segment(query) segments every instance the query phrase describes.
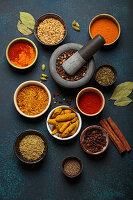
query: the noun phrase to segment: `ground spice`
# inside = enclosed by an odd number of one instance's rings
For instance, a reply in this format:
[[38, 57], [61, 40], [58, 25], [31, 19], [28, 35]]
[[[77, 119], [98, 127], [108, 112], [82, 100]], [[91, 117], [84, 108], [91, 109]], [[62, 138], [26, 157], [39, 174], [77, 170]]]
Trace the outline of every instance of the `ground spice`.
[[19, 147], [20, 153], [21, 151], [22, 156], [28, 160], [35, 160], [39, 158], [43, 153], [45, 145], [44, 146], [44, 141], [41, 139], [42, 138], [36, 135], [29, 135], [25, 136], [20, 142]]
[[37, 34], [40, 40], [46, 44], [55, 44], [61, 41], [63, 38], [65, 34], [65, 29], [63, 25], [59, 20], [53, 18], [50, 18], [46, 19], [42, 22], [39, 25], [37, 30]]
[[30, 85], [21, 89], [18, 94], [17, 99], [17, 103], [20, 110], [24, 113], [28, 115], [36, 115], [44, 111], [48, 104], [49, 98], [47, 93], [42, 87], [34, 85]]
[[61, 77], [62, 78], [68, 81], [75, 81], [79, 80], [85, 76], [87, 71], [87, 66], [83, 66], [79, 71], [78, 69], [78, 73], [77, 71], [73, 76], [67, 74], [63, 68], [62, 65], [64, 62], [76, 52], [78, 51], [76, 50], [70, 50], [63, 52], [57, 59], [56, 64], [56, 68], [57, 72]]
[[93, 92], [88, 92], [84, 93], [79, 99], [79, 102], [78, 103], [79, 107], [84, 113], [89, 114], [94, 114], [96, 113], [101, 109], [102, 105], [102, 101], [101, 97], [97, 94]]
[[102, 67], [97, 71], [96, 76], [96, 81], [100, 84], [104, 86], [107, 86], [113, 84], [115, 77], [115, 75], [112, 69], [108, 67]]
[[9, 58], [11, 62], [15, 65], [19, 67], [25, 67], [29, 65], [34, 61], [35, 57], [35, 50], [33, 46], [30, 43], [26, 42], [18, 42], [14, 44], [10, 47], [9, 52]]
[[70, 159], [66, 161], [64, 165], [64, 172], [70, 176], [74, 176], [78, 174], [80, 171], [80, 167], [81, 169], [80, 164], [76, 159]]
[[99, 34], [104, 37], [104, 38], [106, 42], [105, 44], [109, 44], [113, 42], [117, 39], [118, 35], [118, 29], [115, 23], [112, 21], [108, 19], [103, 18], [101, 19], [96, 20], [91, 26], [90, 29], [91, 34], [93, 38], [98, 34]]
[[104, 146], [106, 146], [106, 138], [103, 134], [102, 130], [98, 129], [91, 129], [87, 131], [86, 132], [83, 142], [84, 147], [88, 150], [93, 153], [99, 152], [103, 150]]

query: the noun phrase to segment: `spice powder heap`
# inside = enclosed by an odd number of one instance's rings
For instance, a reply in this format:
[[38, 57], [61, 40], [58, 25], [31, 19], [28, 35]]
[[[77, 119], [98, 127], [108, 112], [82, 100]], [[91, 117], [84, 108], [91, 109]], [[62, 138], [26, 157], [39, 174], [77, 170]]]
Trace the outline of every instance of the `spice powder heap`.
[[96, 76], [96, 81], [100, 84], [104, 86], [107, 86], [113, 84], [115, 77], [115, 75], [112, 69], [108, 67], [102, 67], [97, 71]]
[[29, 65], [34, 61], [35, 57], [35, 50], [34, 48], [30, 43], [26, 42], [18, 42], [14, 44], [10, 47], [9, 52], [9, 58], [12, 63], [16, 66], [21, 67], [25, 67]]
[[79, 80], [85, 76], [87, 71], [87, 66], [84, 66], [80, 69], [72, 76], [66, 73], [62, 66], [63, 63], [75, 53], [78, 51], [76, 50], [70, 50], [63, 52], [57, 59], [56, 64], [56, 68], [57, 72], [61, 77], [62, 78], [68, 81], [75, 81]]
[[81, 166], [80, 168], [80, 163], [75, 159], [69, 159], [71, 160], [67, 160], [64, 165], [64, 172], [70, 176], [75, 176], [80, 172]]
[[29, 135], [25, 136], [20, 142], [19, 145], [19, 149], [23, 157], [27, 159], [28, 160], [35, 160], [37, 159], [43, 154], [45, 145], [44, 146], [44, 141], [41, 139], [42, 138], [36, 135]]
[[103, 37], [104, 37], [106, 43], [104, 44], [110, 44], [112, 43], [117, 39], [118, 35], [118, 29], [116, 25], [112, 20], [108, 19], [107, 19], [101, 18], [103, 19], [97, 19], [96, 22], [95, 20], [91, 26], [90, 31], [93, 38], [98, 34], [99, 34]]
[[50, 18], [46, 19], [42, 22], [39, 25], [37, 30], [37, 34], [39, 39], [46, 44], [55, 44], [61, 41], [63, 38], [65, 34], [65, 29], [63, 25], [59, 20], [53, 18]]
[[44, 111], [48, 104], [49, 98], [47, 93], [42, 87], [34, 85], [30, 85], [25, 87], [20, 90], [17, 96], [17, 103], [20, 110], [24, 113], [28, 115], [35, 115], [39, 114], [43, 111]]

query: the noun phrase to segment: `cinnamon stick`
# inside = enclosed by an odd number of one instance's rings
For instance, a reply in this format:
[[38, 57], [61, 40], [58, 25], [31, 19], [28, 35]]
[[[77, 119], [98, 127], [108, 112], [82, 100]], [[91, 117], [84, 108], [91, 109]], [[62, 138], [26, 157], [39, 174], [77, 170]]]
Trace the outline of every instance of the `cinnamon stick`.
[[104, 129], [108, 132], [110, 138], [118, 150], [120, 154], [124, 152], [125, 150], [125, 149], [122, 143], [118, 137], [117, 137], [112, 129], [108, 123], [105, 119], [104, 119], [100, 121], [100, 123]]
[[113, 130], [118, 137], [120, 139], [126, 150], [127, 151], [131, 151], [131, 148], [129, 144], [124, 136], [120, 130], [115, 123], [111, 118], [110, 116], [107, 120]]

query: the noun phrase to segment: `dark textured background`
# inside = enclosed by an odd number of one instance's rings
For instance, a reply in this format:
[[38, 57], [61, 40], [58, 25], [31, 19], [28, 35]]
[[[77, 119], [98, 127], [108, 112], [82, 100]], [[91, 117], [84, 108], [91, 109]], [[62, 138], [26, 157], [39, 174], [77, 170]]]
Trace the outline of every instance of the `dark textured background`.
[[[133, 152], [127, 153], [121, 157], [111, 141], [107, 152], [103, 155], [95, 158], [87, 155], [83, 152], [80, 146], [79, 139], [81, 133], [72, 141], [68, 143], [59, 142], [52, 138], [47, 131], [45, 121], [50, 110], [55, 107], [53, 100], [47, 113], [39, 119], [33, 120], [29, 120], [20, 116], [13, 104], [13, 95], [15, 90], [20, 83], [29, 80], [39, 80], [41, 73], [41, 66], [44, 62], [46, 66], [46, 73], [49, 74], [49, 70], [48, 66], [50, 56], [54, 49], [48, 49], [40, 44], [33, 35], [27, 37], [34, 41], [38, 48], [39, 52], [38, 60], [35, 67], [25, 72], [14, 70], [7, 62], [5, 55], [6, 47], [11, 40], [17, 37], [22, 37], [16, 27], [19, 16], [19, 12], [23, 11], [31, 13], [37, 19], [42, 14], [53, 12], [62, 16], [67, 25], [68, 33], [64, 43], [72, 42], [84, 44], [89, 40], [88, 29], [89, 23], [94, 16], [101, 13], [108, 13], [113, 15], [120, 23], [122, 31], [119, 41], [114, 47], [104, 49], [96, 53], [95, 57], [96, 67], [107, 63], [114, 66], [117, 70], [118, 74], [118, 79], [114, 86], [109, 89], [105, 89], [98, 87], [105, 95], [106, 105], [102, 113], [98, 117], [92, 118], [82, 117], [83, 123], [82, 130], [86, 127], [93, 124], [98, 124], [99, 120], [105, 117], [111, 116], [122, 131], [133, 148], [133, 138], [132, 119], [133, 103], [126, 107], [117, 107], [113, 106], [113, 102], [107, 102], [107, 100], [111, 95], [116, 85], [125, 81], [133, 81], [133, 27], [132, 23], [133, 19], [133, 0], [40, 0], [13, 0], [0, 0], [0, 91], [0, 199], [5, 200], [96, 200], [127, 200], [133, 199]], [[27, 167], [18, 161], [13, 151], [14, 140], [19, 133], [27, 129], [33, 128], [41, 132], [47, 137], [49, 147], [47, 155], [43, 163], [35, 167]], [[72, 181], [65, 178], [61, 172], [60, 165], [63, 158], [72, 154], [81, 158], [84, 166], [83, 174], [78, 180]], [[73, 92], [65, 90], [57, 86], [49, 75], [48, 81], [46, 83], [52, 94], [58, 90], [64, 92], [65, 95], [73, 96], [73, 102], [72, 104], [75, 108], [75, 96], [79, 90]], [[72, 29], [71, 24], [74, 19], [78, 21], [81, 26], [81, 31], [77, 32]], [[87, 86], [97, 86], [93, 80]]]

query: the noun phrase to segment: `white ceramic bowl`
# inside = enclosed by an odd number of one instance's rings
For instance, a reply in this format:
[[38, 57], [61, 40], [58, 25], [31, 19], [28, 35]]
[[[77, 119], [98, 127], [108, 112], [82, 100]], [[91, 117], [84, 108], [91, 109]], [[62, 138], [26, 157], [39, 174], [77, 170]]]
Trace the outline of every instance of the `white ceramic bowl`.
[[[50, 105], [51, 101], [51, 96], [50, 92], [46, 86], [42, 83], [38, 81], [31, 80], [29, 81], [24, 82], [18, 86], [14, 94], [14, 104], [18, 112], [25, 117], [30, 118], [35, 118], [39, 117], [45, 113], [48, 109]], [[48, 104], [44, 111], [43, 111], [40, 113], [36, 115], [28, 115], [22, 112], [19, 108], [17, 104], [17, 96], [19, 91], [23, 88], [29, 85], [36, 85], [41, 87], [45, 89], [48, 94], [49, 100]]]
[[59, 107], [64, 108], [74, 109], [69, 106], [63, 105], [61, 106], [59, 106], [53, 109], [49, 114], [46, 121], [47, 128], [50, 134], [55, 138], [59, 140], [66, 141], [64, 140], [69, 140], [73, 138], [77, 135], [78, 135], [78, 134], [80, 131], [82, 125], [82, 121], [79, 113], [78, 113], [74, 110], [77, 115], [77, 116], [79, 120], [79, 126], [76, 132], [71, 136], [64, 138], [59, 137], [58, 134], [58, 133], [54, 135], [52, 135], [52, 128], [53, 126], [49, 124], [48, 123], [48, 118], [49, 120], [52, 113], [53, 113], [55, 109]]

